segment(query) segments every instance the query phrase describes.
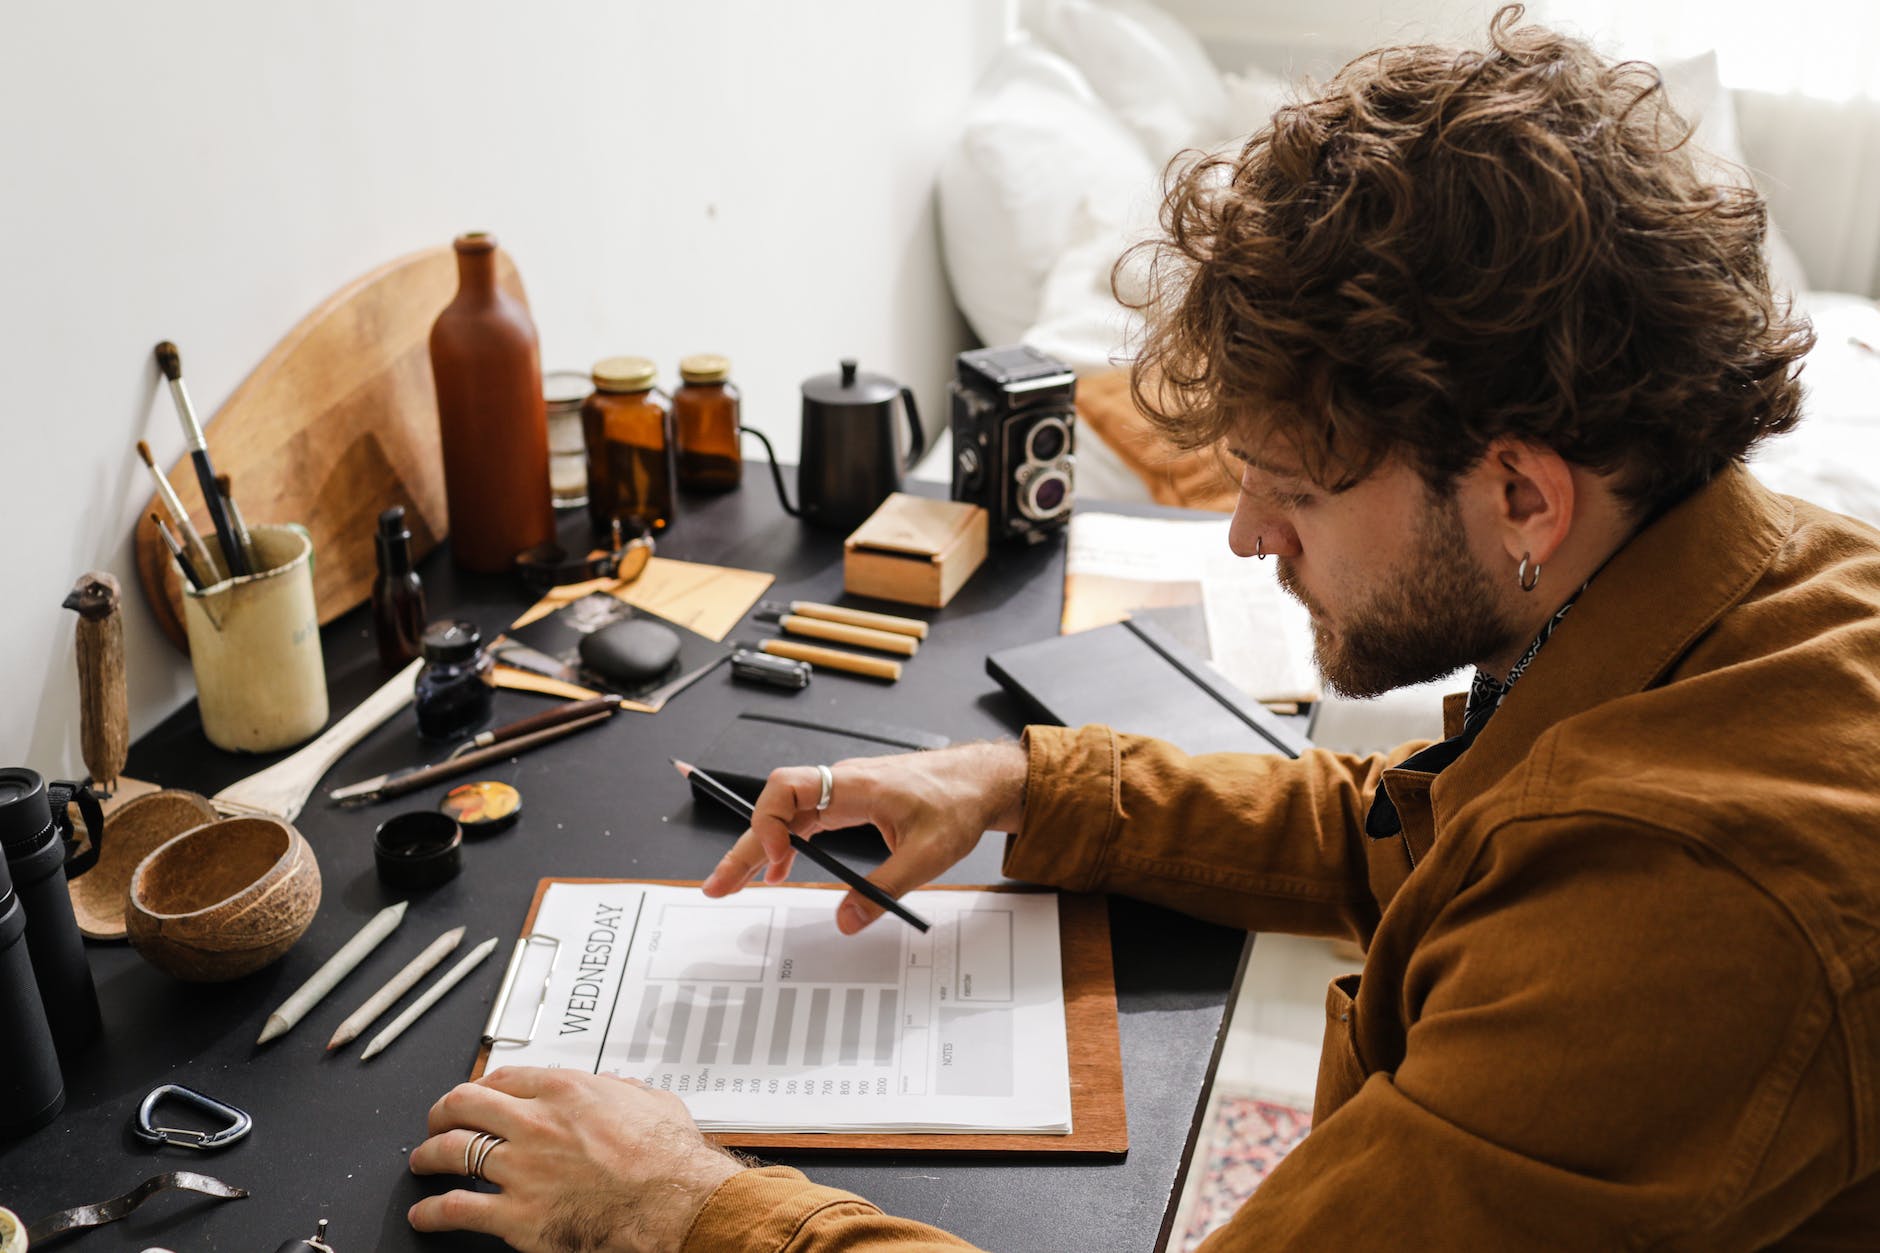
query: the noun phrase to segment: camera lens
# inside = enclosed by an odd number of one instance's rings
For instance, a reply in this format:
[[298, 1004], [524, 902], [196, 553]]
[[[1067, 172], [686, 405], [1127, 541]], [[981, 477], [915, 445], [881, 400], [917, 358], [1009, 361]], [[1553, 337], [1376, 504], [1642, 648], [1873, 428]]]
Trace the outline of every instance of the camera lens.
[[1051, 469], [1035, 476], [1021, 490], [1020, 511], [1027, 517], [1035, 521], [1044, 521], [1064, 513], [1071, 506], [1071, 482], [1061, 470]]
[[1039, 422], [1031, 431], [1027, 440], [1027, 456], [1035, 461], [1050, 461], [1062, 454], [1068, 443], [1068, 430], [1062, 420], [1052, 417]]

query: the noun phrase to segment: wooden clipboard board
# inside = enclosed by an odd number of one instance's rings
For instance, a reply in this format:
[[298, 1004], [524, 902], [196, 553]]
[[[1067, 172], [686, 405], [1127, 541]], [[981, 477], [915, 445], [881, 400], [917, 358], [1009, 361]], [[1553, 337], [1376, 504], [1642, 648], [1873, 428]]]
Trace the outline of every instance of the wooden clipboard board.
[[[792, 1149], [836, 1153], [884, 1152], [1005, 1154], [1040, 1153], [1121, 1157], [1127, 1153], [1128, 1139], [1114, 978], [1106, 896], [1060, 892], [1058, 896], [1073, 1130], [1069, 1135], [1002, 1133], [709, 1133], [708, 1138], [725, 1147], [752, 1149]], [[521, 933], [530, 936], [546, 890], [554, 883], [628, 883], [696, 887], [700, 881], [582, 878], [540, 879]], [[933, 884], [926, 890], [1033, 891], [1024, 887]], [[471, 1076], [480, 1078], [488, 1065], [492, 1046], [481, 1046]], [[795, 886], [841, 891], [837, 884], [790, 884]], [[890, 919], [874, 925], [893, 925]]]

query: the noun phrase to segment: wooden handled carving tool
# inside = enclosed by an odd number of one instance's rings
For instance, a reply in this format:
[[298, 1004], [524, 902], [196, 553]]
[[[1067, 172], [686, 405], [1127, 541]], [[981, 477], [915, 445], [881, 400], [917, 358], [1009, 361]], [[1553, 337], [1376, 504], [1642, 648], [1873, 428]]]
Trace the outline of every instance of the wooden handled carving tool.
[[158, 364], [167, 380], [180, 417], [200, 487], [231, 575], [246, 575], [252, 572], [242, 551], [222, 500], [202, 427], [196, 416], [183, 379], [179, 351], [171, 341], [162, 341], [154, 349]]
[[328, 799], [341, 804], [365, 804], [402, 795], [435, 782], [467, 772], [490, 761], [507, 757], [609, 720], [614, 714], [609, 710], [467, 753], [449, 760], [400, 773], [389, 773], [330, 791]]
[[870, 657], [842, 650], [778, 639], [766, 639], [758, 642], [737, 642], [734, 646], [810, 663], [818, 668], [849, 673], [894, 682], [902, 676], [902, 662]]
[[833, 641], [911, 657], [918, 651], [920, 641], [909, 635], [778, 611], [783, 607], [766, 603], [760, 606], [755, 617], [757, 621], [774, 623], [788, 634]]
[[762, 601], [758, 607], [759, 614], [789, 614], [900, 634], [923, 640], [927, 638], [930, 624], [917, 619], [807, 601]]
[[[217, 568], [204, 540], [191, 521], [167, 476], [155, 463], [147, 442], [139, 440], [137, 446], [138, 453], [156, 482], [159, 496], [190, 558], [182, 563], [187, 569], [193, 562], [200, 577], [216, 578]], [[198, 589], [206, 585], [197, 581]]]

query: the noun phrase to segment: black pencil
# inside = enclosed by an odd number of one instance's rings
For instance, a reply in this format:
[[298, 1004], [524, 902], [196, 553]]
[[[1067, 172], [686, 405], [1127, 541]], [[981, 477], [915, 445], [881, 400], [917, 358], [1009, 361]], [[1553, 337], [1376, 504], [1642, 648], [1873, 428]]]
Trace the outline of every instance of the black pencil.
[[[830, 854], [793, 832], [788, 832], [792, 846], [871, 901], [898, 916], [921, 932], [929, 931], [930, 925], [886, 892], [857, 872], [844, 865]], [[669, 759], [682, 776], [698, 784], [705, 793], [748, 821], [755, 815], [752, 803], [701, 769], [675, 759]]]

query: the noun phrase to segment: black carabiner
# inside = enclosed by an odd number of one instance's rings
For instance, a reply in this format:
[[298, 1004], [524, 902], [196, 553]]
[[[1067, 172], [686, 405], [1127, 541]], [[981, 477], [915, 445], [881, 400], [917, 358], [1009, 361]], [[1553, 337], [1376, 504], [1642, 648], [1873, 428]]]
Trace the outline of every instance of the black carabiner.
[[[246, 1112], [182, 1085], [165, 1084], [151, 1091], [140, 1104], [133, 1130], [140, 1139], [159, 1146], [169, 1144], [205, 1151], [222, 1148], [242, 1138], [252, 1128], [252, 1118]], [[192, 1129], [154, 1126], [151, 1120], [156, 1105], [166, 1097], [193, 1105], [206, 1112], [226, 1120], [226, 1125], [216, 1130], [205, 1132]]]

